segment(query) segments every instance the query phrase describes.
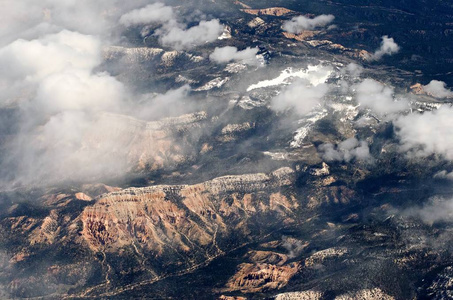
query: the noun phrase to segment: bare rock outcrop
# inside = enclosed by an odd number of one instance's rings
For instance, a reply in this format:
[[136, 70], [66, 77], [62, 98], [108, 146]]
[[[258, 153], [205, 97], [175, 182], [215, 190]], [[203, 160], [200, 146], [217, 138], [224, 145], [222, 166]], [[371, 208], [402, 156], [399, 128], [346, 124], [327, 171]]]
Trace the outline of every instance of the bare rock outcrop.
[[415, 94], [421, 95], [426, 93], [425, 92], [423, 85], [419, 83], [417, 83], [411, 86], [410, 87], [411, 91]]
[[282, 266], [278, 266], [270, 264], [255, 264], [245, 263], [240, 265], [238, 271], [228, 282], [225, 291], [240, 291], [244, 293], [253, 293], [276, 289], [279, 289], [287, 285], [288, 281], [299, 271], [300, 264], [296, 262]]
[[244, 122], [246, 123], [238, 124], [229, 124], [223, 128], [222, 128], [220, 136], [217, 139], [222, 142], [228, 142], [236, 140], [239, 137], [243, 134], [252, 130], [256, 127], [254, 122]]
[[61, 230], [60, 225], [58, 221], [58, 214], [56, 210], [52, 210], [49, 215], [50, 216], [45, 217], [43, 221], [39, 227], [34, 230], [31, 234], [31, 238], [30, 242], [31, 244], [40, 243], [53, 244], [55, 239], [58, 235], [60, 230]]
[[305, 30], [303, 30], [303, 31], [297, 34], [287, 32], [283, 32], [283, 34], [286, 38], [290, 39], [294, 39], [298, 41], [304, 41], [312, 38], [316, 36], [321, 33], [321, 31]]
[[204, 57], [197, 56], [181, 51], [165, 51], [161, 48], [139, 47], [135, 47], [129, 48], [118, 46], [112, 46], [103, 50], [103, 59], [107, 61], [118, 60], [122, 60], [128, 63], [140, 63], [150, 61], [157, 61], [161, 65], [165, 67], [170, 67], [174, 65], [177, 60], [185, 60], [189, 62], [198, 63], [204, 60]]
[[279, 294], [275, 296], [275, 300], [319, 300], [323, 299], [323, 295], [321, 292], [310, 290], [306, 291], [296, 292], [292, 292]]
[[251, 250], [247, 255], [248, 259], [253, 262], [258, 263], [268, 263], [280, 266], [284, 265], [287, 261], [288, 260], [288, 256], [287, 255], [271, 251], [263, 251]]
[[221, 296], [216, 299], [219, 300], [245, 300], [248, 298], [237, 296], [229, 296], [221, 295]]
[[355, 191], [345, 186], [323, 186], [314, 191], [308, 198], [307, 208], [311, 209], [315, 209], [323, 206], [334, 205], [346, 205], [356, 200], [357, 199], [357, 195]]
[[296, 12], [291, 10], [283, 7], [269, 7], [271, 8], [257, 9], [240, 9], [244, 12], [248, 14], [259, 16], [259, 15], [278, 16], [282, 16], [295, 15], [298, 13]]
[[354, 292], [350, 292], [336, 297], [335, 300], [392, 300], [396, 299], [394, 297], [387, 294], [380, 289], [379, 288], [376, 288], [372, 289], [366, 289]]
[[323, 264], [328, 261], [336, 259], [345, 255], [349, 251], [345, 248], [330, 248], [328, 249], [322, 250], [317, 252], [313, 254], [305, 260], [305, 266], [308, 267], [314, 267], [312, 266]]
[[217, 240], [220, 236], [227, 236], [232, 233], [245, 235], [250, 234], [246, 219], [258, 214], [274, 214], [285, 224], [292, 222], [291, 212], [298, 207], [295, 198], [279, 193], [279, 188], [292, 182], [293, 172], [290, 168], [282, 168], [270, 174], [248, 174], [237, 176], [224, 176], [200, 184], [172, 186], [165, 185], [142, 188], [131, 188], [101, 196], [93, 206], [86, 207], [81, 216], [83, 224], [82, 237], [94, 251], [104, 250], [114, 252], [122, 247], [138, 244], [148, 251], [160, 255], [167, 251], [186, 252], [203, 249], [214, 254], [222, 253]]

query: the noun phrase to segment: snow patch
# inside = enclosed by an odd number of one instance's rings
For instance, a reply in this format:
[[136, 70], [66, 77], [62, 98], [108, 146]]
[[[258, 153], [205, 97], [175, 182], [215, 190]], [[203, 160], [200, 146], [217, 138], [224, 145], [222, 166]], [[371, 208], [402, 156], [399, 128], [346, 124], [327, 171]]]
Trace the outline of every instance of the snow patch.
[[344, 114], [340, 119], [341, 122], [351, 121], [355, 119], [359, 113], [359, 109], [358, 111], [359, 106], [349, 105], [351, 104], [339, 103], [332, 103], [330, 106], [334, 111], [343, 113]]
[[210, 90], [214, 88], [218, 88], [222, 87], [225, 83], [229, 81], [229, 77], [223, 78], [219, 78], [216, 78], [210, 81], [201, 87], [198, 88], [193, 91], [206, 91]]
[[247, 96], [243, 96], [237, 103], [237, 105], [243, 109], [248, 110], [258, 107], [261, 107], [266, 105], [266, 102], [262, 100], [254, 100]]
[[228, 26], [224, 26], [224, 27], [222, 34], [218, 37], [218, 41], [219, 40], [229, 39], [232, 38], [231, 32], [231, 28]]
[[312, 112], [314, 113], [309, 116], [309, 118], [303, 119], [299, 122], [304, 125], [300, 128], [296, 130], [295, 135], [293, 139], [290, 144], [291, 149], [292, 148], [300, 148], [302, 145], [304, 140], [307, 136], [315, 123], [328, 115], [328, 113], [326, 109], [322, 109], [324, 110]]
[[280, 161], [289, 159], [288, 158], [288, 154], [284, 152], [274, 152], [264, 151], [263, 154], [267, 156], [270, 156], [272, 160]]
[[231, 73], [238, 73], [246, 69], [248, 67], [244, 64], [240, 63], [229, 63], [224, 70], [225, 71]]

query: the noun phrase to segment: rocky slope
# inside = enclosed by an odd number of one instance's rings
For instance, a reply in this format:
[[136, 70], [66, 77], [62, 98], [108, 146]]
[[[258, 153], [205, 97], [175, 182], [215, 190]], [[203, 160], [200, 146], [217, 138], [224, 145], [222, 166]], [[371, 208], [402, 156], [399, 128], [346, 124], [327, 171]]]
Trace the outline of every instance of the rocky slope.
[[[293, 182], [293, 171], [287, 168], [278, 170], [270, 174], [256, 174], [222, 177], [201, 184], [190, 186], [156, 186], [145, 188], [132, 188], [104, 195], [92, 206], [86, 208], [80, 217], [83, 224], [82, 236], [94, 251], [115, 251], [119, 248], [137, 243], [146, 250], [158, 256], [168, 251], [187, 253], [203, 249], [209, 254], [214, 255], [223, 252], [218, 246], [217, 238], [226, 238], [232, 230], [245, 236], [249, 230], [246, 225], [248, 220], [256, 215], [274, 214], [286, 224], [294, 221], [289, 217], [297, 205], [293, 198], [280, 194], [278, 189]], [[270, 191], [268, 195], [258, 196], [265, 191]]]
[[[250, 174], [220, 177], [200, 184], [171, 186], [154, 186], [143, 188], [132, 188], [105, 193], [93, 200], [96, 194], [103, 191], [92, 187], [85, 187], [85, 191], [62, 194], [49, 194], [42, 197], [44, 211], [36, 217], [21, 213], [21, 208], [16, 205], [10, 208], [10, 216], [2, 219], [1, 224], [3, 239], [14, 236], [16, 240], [23, 240], [19, 245], [11, 244], [15, 256], [10, 259], [9, 273], [21, 270], [27, 274], [27, 261], [52, 250], [57, 257], [72, 247], [79, 247], [78, 252], [68, 257], [63, 257], [52, 262], [58, 266], [51, 274], [45, 272], [45, 277], [52, 276], [53, 285], [46, 286], [46, 293], [66, 290], [63, 282], [58, 282], [57, 277], [74, 276], [73, 284], [67, 285], [76, 288], [87, 288], [90, 284], [90, 272], [102, 272], [105, 280], [87, 294], [105, 291], [121, 283], [134, 284], [145, 278], [152, 281], [176, 272], [187, 272], [207, 263], [218, 256], [223, 255], [242, 245], [259, 240], [274, 230], [295, 223], [294, 214], [298, 206], [293, 194], [282, 191], [295, 181], [295, 173], [289, 168], [281, 168], [269, 174]], [[31, 277], [24, 275], [8, 286], [8, 290], [12, 295], [23, 296], [34, 294], [27, 286], [34, 282]], [[91, 268], [86, 274], [63, 275], [64, 270], [73, 269], [75, 264], [85, 264]], [[129, 260], [128, 267], [123, 264], [124, 260]], [[138, 272], [144, 275], [129, 277]], [[79, 257], [80, 252], [86, 255]]]

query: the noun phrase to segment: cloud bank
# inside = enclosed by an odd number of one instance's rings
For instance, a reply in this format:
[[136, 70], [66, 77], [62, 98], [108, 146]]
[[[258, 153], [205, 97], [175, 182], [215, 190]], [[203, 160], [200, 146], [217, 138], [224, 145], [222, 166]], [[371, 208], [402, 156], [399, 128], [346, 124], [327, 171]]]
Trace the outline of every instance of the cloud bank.
[[145, 0], [116, 1], [106, 0], [99, 0], [95, 1], [85, 0], [72, 1], [74, 0], [45, 0], [41, 1], [27, 0], [16, 1], [14, 0], [2, 0], [0, 15], [2, 20], [2, 26], [0, 26], [0, 48], [18, 39], [32, 40], [37, 39], [46, 34], [57, 33], [65, 29], [69, 31], [77, 32], [82, 34], [99, 36], [112, 38], [113, 27], [117, 26], [120, 16], [126, 12], [146, 4]]
[[312, 19], [304, 16], [300, 16], [292, 18], [291, 20], [287, 21], [283, 24], [283, 28], [286, 32], [297, 34], [305, 30], [314, 30], [315, 28], [324, 27], [331, 23], [336, 18], [332, 15], [320, 15]]
[[99, 64], [101, 60], [100, 53], [101, 44], [99, 40], [93, 36], [81, 34], [77, 32], [63, 30], [58, 33], [45, 35], [38, 39], [27, 40], [19, 39], [0, 49], [0, 61], [4, 67], [2, 70], [2, 75], [14, 78], [24, 79], [27, 76], [33, 76], [26, 78], [31, 80], [42, 78], [54, 72], [58, 72], [66, 68], [78, 68], [89, 69]]
[[29, 41], [20, 39], [0, 49], [0, 63], [6, 67], [2, 72], [2, 81], [3, 90], [10, 97], [14, 97], [20, 92], [18, 88], [28, 89], [32, 95], [29, 102], [22, 103], [23, 108], [31, 110], [36, 114], [42, 115], [56, 113], [66, 110], [92, 110], [115, 109], [125, 93], [123, 85], [113, 77], [104, 72], [93, 72], [94, 68], [101, 63], [101, 42], [93, 36], [85, 35], [75, 32], [64, 30], [58, 33], [45, 35], [41, 38]]
[[46, 182], [53, 182], [64, 179], [82, 179], [86, 176], [113, 174], [106, 170], [116, 165], [114, 160], [99, 160], [108, 151], [103, 144], [96, 148], [82, 150], [86, 133], [92, 131], [95, 126], [95, 114], [102, 111], [116, 112], [124, 107], [126, 91], [122, 83], [107, 73], [93, 71], [101, 62], [101, 41], [96, 37], [66, 30], [57, 33], [45, 35], [41, 39], [27, 40], [19, 39], [0, 49], [0, 62], [8, 66], [9, 74], [3, 74], [3, 83], [10, 83], [2, 89], [7, 91], [10, 98], [18, 97], [21, 89], [28, 89], [28, 97], [17, 100], [22, 114], [21, 132], [13, 142], [9, 160], [14, 160], [16, 176], [15, 180], [26, 184], [37, 181]]
[[[95, 2], [85, 0], [77, 1], [6, 1], [11, 5], [1, 14], [14, 16], [2, 19], [7, 28], [0, 29], [5, 35], [0, 38], [0, 105], [15, 108], [18, 112], [15, 136], [1, 141], [2, 150], [0, 188], [32, 184], [42, 185], [59, 183], [67, 180], [92, 181], [124, 176], [140, 163], [143, 167], [148, 162], [159, 142], [147, 126], [159, 126], [144, 122], [187, 112], [187, 108], [180, 110], [173, 109], [183, 103], [193, 108], [187, 101], [190, 88], [186, 86], [163, 94], [140, 95], [132, 91], [115, 77], [101, 69], [103, 47], [116, 40], [111, 34], [119, 19], [126, 26], [155, 22], [166, 23], [161, 26], [185, 27], [174, 22], [175, 17], [172, 8], [159, 3], [143, 6], [143, 0], [134, 0], [124, 4], [102, 0]], [[170, 143], [175, 150], [179, 146], [172, 144], [172, 135], [168, 137], [162, 145], [163, 149]], [[184, 31], [191, 33], [186, 39], [195, 36], [199, 27], [195, 26]], [[217, 25], [221, 27], [218, 21], [201, 22], [201, 26]], [[199, 34], [209, 39], [210, 32], [201, 30]], [[159, 160], [157, 167], [165, 162]], [[182, 158], [175, 157], [176, 162]]]

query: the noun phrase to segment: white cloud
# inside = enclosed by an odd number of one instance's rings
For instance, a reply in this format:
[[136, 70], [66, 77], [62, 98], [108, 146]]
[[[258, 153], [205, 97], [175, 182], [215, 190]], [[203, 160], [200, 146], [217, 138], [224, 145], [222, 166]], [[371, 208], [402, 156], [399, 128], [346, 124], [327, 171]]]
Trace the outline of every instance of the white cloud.
[[283, 111], [289, 109], [294, 109], [297, 114], [303, 115], [307, 114], [320, 104], [323, 98], [329, 90], [329, 85], [322, 83], [315, 86], [309, 84], [308, 80], [300, 79], [294, 82], [285, 89], [277, 96], [272, 100], [271, 104], [271, 108], [277, 111]]
[[450, 90], [446, 88], [446, 83], [441, 81], [436, 80], [432, 80], [429, 84], [424, 86], [424, 91], [428, 94], [438, 98], [448, 98], [453, 97], [453, 91]]
[[[94, 147], [84, 149], [83, 138], [87, 132], [94, 132], [96, 115], [100, 111], [116, 111], [125, 107], [126, 91], [122, 83], [107, 73], [95, 71], [102, 61], [101, 51], [103, 43], [109, 39], [113, 27], [124, 10], [132, 8], [144, 0], [133, 0], [126, 3], [112, 2], [108, 0], [91, 1], [87, 0], [44, 0], [39, 2], [30, 0], [18, 1], [4, 0], [0, 14], [2, 21], [0, 31], [0, 105], [6, 102], [21, 111], [16, 125], [19, 129], [18, 134], [8, 141], [7, 149], [12, 149], [3, 156], [2, 162], [8, 165], [8, 180], [14, 178], [17, 182], [25, 184], [42, 182], [49, 183], [70, 179], [84, 179], [84, 175], [91, 174], [99, 175], [112, 166], [117, 166], [115, 159], [99, 159], [107, 156], [109, 148], [98, 144]], [[112, 140], [105, 143], [111, 146], [116, 141]]]
[[[0, 49], [0, 64], [5, 66], [1, 73], [4, 87], [3, 91], [8, 90], [8, 83], [13, 87], [25, 87], [36, 93], [31, 103], [33, 112], [53, 113], [65, 110], [79, 110], [83, 109], [96, 110], [116, 107], [114, 103], [118, 103], [124, 94], [124, 88], [121, 83], [106, 73], [95, 74], [91, 71], [101, 62], [101, 44], [99, 40], [92, 36], [64, 30], [58, 33], [46, 35], [41, 38], [29, 41], [20, 39]], [[8, 91], [8, 96], [15, 91]]]
[[[76, 79], [74, 84], [70, 78], [66, 84], [77, 86], [71, 87], [55, 85], [57, 91], [33, 102], [37, 109], [26, 111], [26, 116], [30, 116], [36, 124], [27, 128], [18, 138], [11, 159], [17, 160], [16, 182], [22, 184], [39, 184], [43, 185], [63, 182], [69, 180], [87, 182], [121, 177], [138, 168], [142, 168], [148, 163], [159, 165], [169, 163], [175, 164], [184, 158], [181, 153], [190, 151], [190, 147], [183, 149], [174, 140], [171, 133], [159, 129], [161, 122], [147, 123], [146, 120], [155, 121], [168, 116], [179, 116], [194, 107], [188, 100], [187, 94], [190, 88], [186, 86], [163, 94], [136, 96], [142, 98], [142, 103], [134, 105], [133, 109], [127, 112], [122, 90], [115, 91], [115, 83], [109, 83], [109, 77], [103, 78], [102, 73], [92, 76], [100, 76], [100, 81], [107, 80], [98, 84], [96, 79], [88, 78]], [[37, 119], [37, 114], [47, 117], [43, 121]], [[69, 97], [64, 97], [64, 91], [74, 94]], [[119, 110], [122, 115], [109, 112]], [[104, 91], [104, 84], [111, 91]], [[163, 156], [160, 151], [169, 151]], [[86, 90], [76, 90], [85, 86]], [[80, 83], [76, 81], [87, 79]], [[70, 89], [76, 89], [75, 93]]]
[[28, 133], [24, 134], [18, 142], [18, 149], [14, 154], [18, 160], [18, 169], [15, 180], [22, 184], [50, 184], [70, 180], [86, 182], [103, 178], [109, 178], [126, 173], [133, 165], [127, 166], [127, 152], [132, 145], [124, 144], [117, 139], [110, 138], [113, 132], [118, 132], [122, 126], [118, 126], [113, 119], [108, 123], [103, 122], [102, 115], [94, 114], [88, 112], [73, 110], [68, 110], [52, 115], [43, 125], [32, 128]]
[[330, 143], [323, 144], [318, 147], [320, 153], [322, 158], [326, 161], [343, 161], [348, 162], [354, 160], [366, 161], [368, 162], [373, 161], [369, 151], [369, 147], [367, 141], [360, 141], [355, 138], [349, 138], [336, 146]]
[[188, 103], [188, 94], [191, 89], [189, 85], [185, 85], [177, 89], [168, 91], [164, 94], [146, 94], [141, 97], [141, 103], [139, 107], [137, 115], [140, 119], [147, 120], [153, 120], [161, 118], [163, 116], [175, 116], [190, 112], [193, 108], [193, 105]]
[[[212, 39], [220, 25], [218, 20], [200, 22], [199, 26], [184, 30], [184, 26], [176, 22], [172, 9], [157, 3], [140, 10], [133, 9], [143, 6], [144, 0], [133, 0], [126, 3], [112, 2], [108, 0], [91, 1], [87, 0], [45, 0], [38, 3], [30, 0], [18, 1], [5, 0], [8, 5], [0, 13], [4, 26], [0, 30], [0, 59], [0, 104], [8, 103], [20, 110], [19, 133], [2, 149], [12, 149], [3, 156], [2, 167], [8, 166], [7, 178], [19, 184], [51, 184], [67, 180], [100, 180], [105, 176], [122, 176], [139, 164], [144, 167], [153, 157], [154, 145], [160, 142], [153, 139], [153, 131], [142, 132], [148, 124], [133, 117], [156, 120], [195, 108], [188, 100], [188, 86], [160, 95], [133, 95], [119, 80], [107, 73], [98, 70], [102, 61], [103, 44], [111, 42], [112, 30], [121, 18], [125, 24], [155, 21], [163, 23], [162, 38], [169, 34], [176, 46], [187, 47], [193, 37], [195, 43]], [[180, 41], [170, 33], [176, 28], [182, 30], [186, 40]], [[162, 147], [167, 147], [172, 138], [170, 134]], [[137, 105], [131, 106], [128, 99], [137, 100]], [[179, 149], [177, 144], [171, 149]], [[120, 112], [124, 115], [112, 115]], [[182, 159], [176, 155], [175, 160]], [[174, 109], [179, 106], [185, 109]], [[10, 182], [3, 186], [11, 186]]]
[[177, 50], [189, 49], [203, 44], [209, 42], [215, 41], [222, 34], [224, 27], [217, 19], [214, 19], [209, 21], [200, 21], [199, 24], [188, 29], [181, 28], [181, 25], [173, 23], [169, 23], [161, 29], [156, 32], [162, 45], [171, 47]]
[[0, 27], [0, 47], [13, 41], [18, 38], [22, 38], [26, 36], [26, 31], [31, 31], [33, 27], [45, 22], [45, 18], [42, 5], [36, 1], [26, 0], [21, 1], [9, 0], [2, 0], [2, 8], [0, 12], [0, 17], [2, 21], [2, 25]]
[[374, 54], [368, 59], [373, 60], [379, 60], [385, 55], [392, 55], [399, 52], [400, 48], [394, 40], [393, 38], [389, 38], [386, 34], [385, 36], [382, 36], [382, 40], [380, 48], [376, 50]]
[[434, 153], [442, 155], [451, 161], [453, 158], [453, 132], [451, 129], [453, 126], [453, 120], [451, 116], [453, 115], [453, 108], [443, 106], [437, 110], [429, 112], [424, 112], [423, 114], [415, 113], [404, 116], [400, 116], [394, 123], [396, 127], [396, 134], [399, 136], [402, 147], [402, 151], [412, 155], [421, 156], [427, 156]]
[[363, 71], [363, 67], [357, 64], [353, 63], [349, 63], [348, 65], [341, 70], [342, 72], [348, 74], [353, 77], [357, 77], [361, 75]]
[[290, 258], [294, 258], [301, 254], [302, 251], [307, 247], [307, 243], [301, 240], [298, 240], [294, 238], [283, 236], [282, 239], [283, 243], [282, 245], [288, 252], [288, 257]]
[[331, 143], [327, 143], [323, 144], [318, 147], [318, 151], [321, 153], [321, 157], [326, 161], [343, 161], [343, 154], [334, 147], [336, 146]]
[[209, 55], [210, 60], [219, 63], [226, 63], [232, 61], [239, 61], [247, 64], [254, 65], [258, 64], [256, 57], [256, 55], [259, 50], [258, 48], [251, 48], [249, 47], [243, 50], [239, 51], [236, 47], [227, 46], [222, 48], [216, 47], [213, 53]]
[[427, 203], [421, 207], [414, 207], [403, 211], [403, 215], [407, 215], [417, 217], [427, 224], [431, 224], [435, 222], [453, 222], [453, 199], [445, 199], [433, 197]]
[[[159, 41], [161, 45], [178, 50], [190, 49], [208, 42], [214, 41], [223, 33], [224, 26], [220, 24], [219, 20], [215, 19], [208, 21], [204, 20], [200, 21], [198, 25], [193, 26], [187, 29], [185, 24], [178, 23], [172, 7], [166, 6], [162, 3], [154, 3], [139, 9], [133, 10], [121, 16], [120, 23], [126, 26], [154, 23], [158, 23], [163, 25], [155, 31], [155, 35], [159, 37]], [[142, 34], [148, 34], [148, 28], [142, 28]], [[193, 17], [198, 16], [199, 12], [195, 11]]]
[[3, 78], [19, 80], [35, 81], [40, 80], [51, 74], [62, 71], [67, 68], [90, 70], [101, 62], [101, 44], [99, 40], [93, 36], [80, 34], [80, 33], [64, 30], [58, 33], [46, 35], [39, 39], [29, 40], [19, 39], [0, 49], [0, 63], [3, 67], [1, 73]]
[[[109, 160], [106, 154], [109, 150], [102, 145], [92, 148], [83, 148], [84, 138], [88, 132], [92, 132], [96, 124], [93, 119], [98, 111], [117, 111], [124, 106], [126, 92], [123, 84], [107, 73], [103, 72], [97, 73], [93, 71], [101, 62], [101, 41], [96, 37], [66, 30], [57, 33], [45, 35], [41, 39], [27, 40], [19, 39], [0, 49], [0, 61], [8, 67], [2, 74], [4, 82], [10, 82], [13, 86], [28, 89], [29, 96], [17, 103], [22, 111], [21, 131], [11, 146], [13, 150], [9, 159], [17, 160], [17, 170], [13, 170], [17, 181], [25, 184], [41, 182], [50, 183], [68, 179], [74, 180], [82, 179], [86, 176], [114, 174], [108, 170], [119, 166], [117, 162], [119, 157]], [[2, 91], [6, 90], [13, 96], [16, 91], [3, 86]], [[112, 146], [116, 141], [109, 141], [105, 143]]]
[[92, 74], [83, 70], [72, 70], [70, 69], [63, 72], [53, 74], [45, 78], [38, 87], [35, 104], [48, 113], [53, 113], [70, 110], [79, 110], [98, 111], [102, 110], [111, 111], [116, 111], [124, 97], [125, 93], [124, 86], [118, 81], [107, 73], [102, 73]]
[[59, 32], [64, 29], [71, 31], [75, 31], [84, 34], [90, 34], [102, 36], [111, 36], [110, 29], [117, 25], [118, 19], [124, 12], [142, 5], [146, 0], [115, 1], [107, 0], [99, 0], [95, 1], [87, 0], [44, 0], [40, 1], [30, 0], [2, 0], [1, 4], [0, 17], [2, 24], [0, 27], [0, 47], [8, 44], [20, 38], [28, 40], [36, 39], [46, 34]]
[[312, 19], [302, 16], [295, 17], [288, 21], [283, 24], [283, 29], [288, 32], [297, 34], [304, 30], [312, 30], [319, 27], [324, 27], [332, 22], [336, 18], [332, 15], [320, 15]]
[[446, 170], [444, 170], [437, 172], [433, 177], [433, 178], [438, 179], [440, 179], [453, 180], [453, 172], [448, 173]]
[[164, 23], [174, 19], [175, 18], [173, 10], [171, 6], [166, 6], [162, 3], [153, 3], [155, 4], [150, 4], [142, 8], [133, 10], [121, 16], [120, 23], [126, 26], [136, 25], [141, 24], [146, 24], [155, 22], [158, 23]]
[[409, 104], [406, 100], [402, 99], [396, 102], [393, 97], [394, 92], [393, 88], [387, 86], [375, 80], [367, 78], [362, 82], [356, 86], [356, 95], [358, 103], [363, 107], [372, 109], [375, 112], [379, 114], [386, 114], [398, 112], [409, 108]]

